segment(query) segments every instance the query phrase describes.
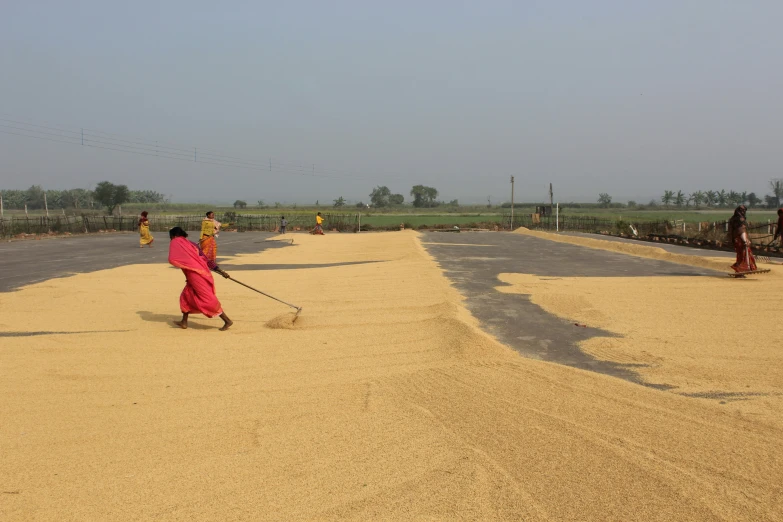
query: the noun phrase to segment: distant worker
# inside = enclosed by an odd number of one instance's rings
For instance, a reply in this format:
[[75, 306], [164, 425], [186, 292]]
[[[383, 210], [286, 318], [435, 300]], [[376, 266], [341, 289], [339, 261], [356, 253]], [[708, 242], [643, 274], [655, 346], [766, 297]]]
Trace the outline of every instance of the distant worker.
[[148, 211], [143, 211], [140, 215], [138, 225], [140, 236], [140, 248], [142, 248], [146, 245], [152, 248], [152, 244], [154, 241], [154, 239], [150, 232], [150, 224], [148, 218]]
[[772, 242], [780, 238], [782, 246], [783, 244], [783, 207], [777, 210], [778, 219], [775, 232], [773, 238]]
[[751, 244], [747, 229], [746, 213], [747, 209], [745, 205], [741, 205], [735, 209], [734, 214], [729, 222], [730, 232], [736, 254], [736, 263], [730, 266], [736, 273], [749, 273], [757, 270], [755, 260], [751, 250]]
[[323, 229], [322, 227], [323, 221], [323, 217], [322, 217], [320, 212], [318, 212], [316, 216], [316, 224], [315, 228], [312, 233], [316, 235], [324, 235]]
[[224, 312], [215, 292], [215, 286], [211, 271], [215, 271], [227, 279], [231, 277], [217, 265], [208, 259], [197, 245], [187, 239], [188, 235], [181, 227], [174, 227], [169, 232], [170, 236], [169, 263], [182, 270], [186, 278], [186, 285], [180, 296], [180, 308], [183, 315], [181, 320], [173, 323], [183, 329], [188, 329], [188, 318], [190, 313], [200, 313], [210, 318], [218, 316], [225, 322], [219, 330], [224, 331], [229, 329], [233, 323]]
[[219, 233], [220, 223], [215, 218], [214, 212], [210, 211], [206, 213], [206, 217], [202, 220], [201, 229], [201, 233], [199, 241], [199, 246], [205, 255], [212, 263], [216, 263], [217, 251], [216, 237]]
[[281, 216], [280, 227], [280, 234], [285, 234], [286, 232], [286, 227], [288, 223], [285, 217], [286, 216]]

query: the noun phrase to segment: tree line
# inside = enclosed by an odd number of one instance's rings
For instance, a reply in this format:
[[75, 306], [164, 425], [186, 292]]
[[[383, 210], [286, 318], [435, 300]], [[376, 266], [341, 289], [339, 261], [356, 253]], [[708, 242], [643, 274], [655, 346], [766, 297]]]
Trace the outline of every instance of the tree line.
[[[376, 186], [369, 195], [370, 199], [370, 206], [377, 208], [391, 207], [403, 205], [405, 201], [405, 197], [401, 194], [392, 192], [387, 186]], [[439, 206], [442, 202], [437, 201], [438, 191], [436, 188], [422, 185], [416, 185], [411, 188], [409, 195], [412, 199], [412, 205], [417, 208], [429, 208]], [[341, 197], [334, 201], [336, 207], [345, 205], [345, 200]], [[363, 202], [359, 202], [356, 207], [365, 206]]]
[[[745, 205], [750, 208], [757, 207], [764, 207], [772, 209], [780, 208], [783, 201], [783, 180], [777, 179], [769, 181], [770, 193], [761, 197], [753, 192], [740, 192], [732, 190], [726, 191], [725, 189], [719, 190], [696, 191], [689, 193], [681, 191], [665, 190], [659, 200], [664, 207], [691, 207], [698, 208], [702, 206], [709, 207], [736, 207], [740, 205]], [[607, 193], [600, 193], [598, 200], [599, 205], [605, 207], [613, 206], [611, 196]], [[659, 206], [657, 200], [653, 200], [646, 206], [651, 207]], [[638, 207], [635, 201], [629, 201], [627, 207]]]
[[45, 190], [39, 185], [34, 185], [25, 190], [0, 190], [4, 207], [8, 209], [24, 209], [26, 205], [29, 210], [41, 210], [46, 206], [50, 209], [81, 209], [106, 208], [111, 214], [116, 206], [128, 203], [168, 203], [167, 198], [161, 193], [150, 190], [129, 190], [126, 185], [115, 185], [106, 181], [98, 184], [93, 190], [81, 188], [62, 190]]

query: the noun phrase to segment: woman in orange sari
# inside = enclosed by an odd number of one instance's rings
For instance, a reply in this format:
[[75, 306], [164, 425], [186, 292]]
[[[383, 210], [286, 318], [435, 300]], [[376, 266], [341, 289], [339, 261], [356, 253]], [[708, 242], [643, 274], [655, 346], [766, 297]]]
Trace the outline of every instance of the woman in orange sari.
[[220, 302], [216, 297], [214, 281], [210, 271], [214, 271], [226, 278], [231, 277], [217, 265], [208, 259], [197, 245], [187, 239], [188, 235], [181, 227], [175, 227], [170, 230], [170, 240], [169, 261], [172, 265], [181, 269], [186, 276], [186, 285], [180, 296], [180, 307], [183, 315], [181, 320], [174, 323], [181, 328], [188, 329], [188, 316], [192, 313], [200, 313], [208, 317], [218, 316], [225, 322], [220, 331], [228, 330], [233, 323], [224, 312]]
[[741, 205], [735, 209], [734, 214], [729, 222], [731, 235], [736, 254], [736, 263], [730, 266], [736, 273], [748, 273], [757, 270], [757, 268], [754, 257], [751, 251], [751, 244], [747, 230], [746, 213], [747, 209], [745, 205]]
[[140, 235], [140, 249], [147, 245], [151, 248], [154, 241], [154, 239], [150, 232], [150, 224], [148, 218], [148, 211], [142, 211], [137, 225], [139, 229]]
[[211, 211], [206, 213], [206, 217], [202, 220], [201, 229], [201, 233], [199, 241], [199, 246], [206, 257], [214, 263], [216, 262], [217, 247], [215, 237], [219, 230], [220, 223], [214, 219], [214, 212]]

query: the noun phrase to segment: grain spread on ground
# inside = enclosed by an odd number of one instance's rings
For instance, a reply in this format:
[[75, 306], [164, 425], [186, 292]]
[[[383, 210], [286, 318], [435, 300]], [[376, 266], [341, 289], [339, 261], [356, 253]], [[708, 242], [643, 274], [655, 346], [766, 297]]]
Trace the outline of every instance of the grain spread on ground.
[[[420, 243], [418, 233], [300, 235], [293, 246], [235, 258], [222, 266], [248, 284], [303, 307], [294, 329], [270, 329], [266, 322], [291, 310], [219, 277], [216, 281], [218, 296], [236, 325], [227, 332], [218, 332], [219, 320], [193, 316], [188, 331], [173, 328], [183, 281], [181, 272], [163, 265], [130, 266], [48, 281], [0, 295], [3, 311], [0, 356], [0, 470], [0, 519], [157, 520], [208, 519], [285, 520], [452, 519], [773, 520], [783, 512], [781, 428], [733, 407], [648, 388], [615, 378], [524, 358], [483, 333]], [[285, 270], [231, 271], [240, 264], [305, 265]], [[322, 267], [312, 265], [360, 261], [367, 263]], [[680, 344], [678, 337], [661, 333], [661, 339]]]

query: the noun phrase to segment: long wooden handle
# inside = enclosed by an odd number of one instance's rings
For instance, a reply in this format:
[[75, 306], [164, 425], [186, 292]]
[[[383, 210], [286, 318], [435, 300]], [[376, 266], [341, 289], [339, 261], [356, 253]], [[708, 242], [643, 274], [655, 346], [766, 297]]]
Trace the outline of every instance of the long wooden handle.
[[231, 277], [228, 278], [234, 282], [254, 291], [274, 300], [275, 300], [291, 307], [297, 310], [301, 308], [294, 305], [281, 300], [252, 287], [242, 282]]

